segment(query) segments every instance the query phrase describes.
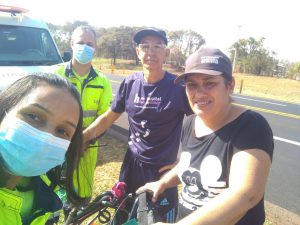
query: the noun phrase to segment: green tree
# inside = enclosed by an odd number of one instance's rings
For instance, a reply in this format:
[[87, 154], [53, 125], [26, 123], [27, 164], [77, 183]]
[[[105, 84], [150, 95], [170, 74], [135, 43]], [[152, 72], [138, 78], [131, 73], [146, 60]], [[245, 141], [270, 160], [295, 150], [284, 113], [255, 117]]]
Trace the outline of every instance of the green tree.
[[102, 34], [98, 40], [97, 45], [98, 43], [100, 53], [101, 55], [107, 58], [111, 58], [112, 60], [112, 64], [116, 64], [117, 57], [118, 58], [130, 59], [134, 59], [136, 58], [135, 53], [135, 49], [133, 44], [132, 39], [133, 36], [136, 31], [136, 28], [135, 28], [123, 26], [119, 27], [114, 27], [106, 29]]
[[300, 61], [298, 62], [293, 63], [289, 66], [287, 74], [289, 78], [300, 80]]
[[190, 30], [179, 30], [175, 31], [170, 31], [168, 32], [169, 40], [169, 46], [171, 50], [170, 60], [172, 65], [180, 66], [184, 65], [186, 58], [191, 54], [198, 49], [204, 44], [205, 44], [205, 40], [202, 36], [202, 35], [194, 31]]
[[49, 23], [47, 24], [52, 35], [55, 41], [60, 52], [61, 54], [69, 48], [68, 38], [65, 34], [64, 29], [63, 31], [63, 26], [51, 24], [52, 23]]
[[279, 61], [275, 59], [276, 53], [265, 48], [264, 44], [265, 38], [261, 37], [261, 38], [257, 40], [251, 37], [247, 39], [241, 39], [234, 43], [229, 49], [231, 52], [231, 58], [233, 59], [235, 55], [235, 71], [245, 73], [250, 73], [258, 75], [273, 75], [273, 71]]

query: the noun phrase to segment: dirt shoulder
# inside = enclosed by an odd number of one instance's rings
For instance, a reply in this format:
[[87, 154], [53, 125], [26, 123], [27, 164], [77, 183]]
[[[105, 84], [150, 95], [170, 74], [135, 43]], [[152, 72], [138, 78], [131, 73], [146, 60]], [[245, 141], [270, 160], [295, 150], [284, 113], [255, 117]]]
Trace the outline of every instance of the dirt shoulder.
[[271, 225], [299, 225], [300, 223], [300, 216], [287, 210], [271, 203], [267, 201], [265, 201], [265, 208], [268, 221], [272, 221]]

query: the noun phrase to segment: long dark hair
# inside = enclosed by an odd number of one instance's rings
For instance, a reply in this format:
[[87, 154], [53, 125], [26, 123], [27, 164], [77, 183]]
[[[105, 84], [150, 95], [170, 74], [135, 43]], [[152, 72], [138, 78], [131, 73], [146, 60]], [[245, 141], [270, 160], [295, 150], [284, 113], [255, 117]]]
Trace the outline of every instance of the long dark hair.
[[[0, 124], [5, 116], [5, 113], [11, 111], [9, 110], [19, 104], [19, 102], [33, 90], [37, 88], [46, 84], [47, 85], [67, 90], [74, 98], [77, 102], [80, 110], [79, 120], [74, 134], [71, 140], [71, 143], [66, 154], [66, 180], [64, 183], [67, 192], [68, 198], [74, 205], [80, 205], [87, 202], [89, 199], [85, 198], [81, 198], [78, 193], [74, 189], [74, 183], [73, 178], [74, 172], [78, 167], [79, 160], [80, 154], [80, 149], [82, 145], [82, 124], [83, 114], [81, 105], [80, 100], [80, 95], [76, 89], [69, 81], [54, 74], [48, 73], [36, 73], [21, 78], [15, 82], [2, 92], [0, 94]], [[53, 168], [57, 172], [49, 174], [56, 174], [56, 176], [49, 176], [49, 178], [53, 184], [57, 184], [60, 185], [61, 170], [58, 168]], [[5, 174], [3, 170], [2, 165], [0, 165], [0, 177], [1, 175], [0, 187], [4, 185], [5, 181]]]

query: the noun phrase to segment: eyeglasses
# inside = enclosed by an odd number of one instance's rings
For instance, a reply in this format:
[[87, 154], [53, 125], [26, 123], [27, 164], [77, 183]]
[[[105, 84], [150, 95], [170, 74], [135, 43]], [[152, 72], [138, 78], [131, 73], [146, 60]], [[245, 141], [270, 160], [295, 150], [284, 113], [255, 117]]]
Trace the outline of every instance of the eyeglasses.
[[199, 91], [197, 90], [201, 89], [201, 91], [208, 91], [217, 85], [217, 82], [207, 81], [209, 82], [205, 82], [201, 85], [196, 84], [198, 83], [192, 82], [185, 82], [184, 85], [186, 87], [187, 91], [191, 93], [194, 92]]
[[166, 48], [166, 46], [164, 44], [160, 43], [155, 44], [141, 43], [143, 44], [139, 44], [138, 46], [143, 52], [147, 52], [151, 49], [154, 52], [158, 52]]

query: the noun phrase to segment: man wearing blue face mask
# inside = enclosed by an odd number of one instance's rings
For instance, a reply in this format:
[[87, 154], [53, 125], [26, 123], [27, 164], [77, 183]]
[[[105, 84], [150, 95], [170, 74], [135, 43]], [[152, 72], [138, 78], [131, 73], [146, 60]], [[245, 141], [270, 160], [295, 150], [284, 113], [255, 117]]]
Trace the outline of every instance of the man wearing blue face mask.
[[[89, 26], [80, 26], [75, 29], [72, 35], [71, 46], [73, 52], [73, 56], [70, 62], [64, 64], [59, 67], [56, 73], [68, 79], [77, 89], [81, 96], [81, 102], [83, 109], [83, 126], [86, 128], [99, 116], [105, 112], [109, 107], [112, 99], [112, 91], [110, 83], [108, 79], [101, 71], [94, 69], [91, 63], [93, 58], [96, 47], [96, 32]], [[80, 194], [84, 197], [90, 197], [92, 194], [94, 171], [97, 161], [98, 148], [99, 144], [96, 142], [88, 146], [80, 160], [80, 164], [78, 173], [76, 176], [76, 180], [78, 175], [80, 186]]]

